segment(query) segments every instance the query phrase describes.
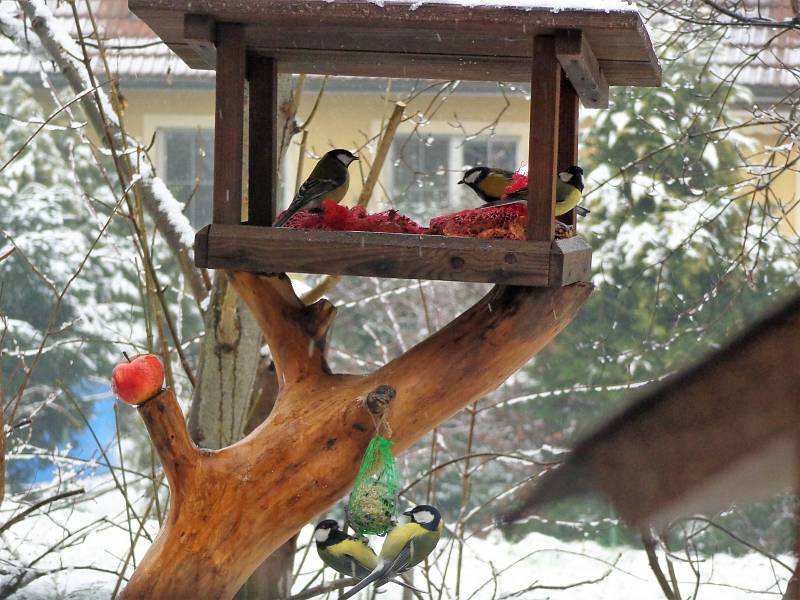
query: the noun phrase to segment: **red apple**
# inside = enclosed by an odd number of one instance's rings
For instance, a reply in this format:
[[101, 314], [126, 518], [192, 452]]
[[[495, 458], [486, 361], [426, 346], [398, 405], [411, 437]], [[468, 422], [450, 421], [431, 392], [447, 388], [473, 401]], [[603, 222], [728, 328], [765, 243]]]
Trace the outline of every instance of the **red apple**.
[[162, 362], [157, 356], [151, 354], [139, 355], [130, 361], [119, 364], [112, 370], [112, 390], [119, 399], [131, 405], [139, 405], [153, 397], [162, 389], [164, 380], [164, 368]]

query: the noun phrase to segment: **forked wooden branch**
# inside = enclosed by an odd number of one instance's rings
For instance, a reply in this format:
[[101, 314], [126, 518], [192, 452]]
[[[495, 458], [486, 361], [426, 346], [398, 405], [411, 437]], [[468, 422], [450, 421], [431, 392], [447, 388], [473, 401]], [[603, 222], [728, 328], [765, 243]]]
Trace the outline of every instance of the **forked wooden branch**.
[[398, 393], [387, 412], [397, 453], [466, 405], [498, 386], [572, 321], [592, 289], [583, 283], [559, 288], [497, 288], [446, 327], [375, 372], [365, 375], [331, 375], [324, 360], [325, 339], [336, 309], [325, 300], [305, 308], [294, 293], [287, 277], [231, 272], [232, 283], [254, 313], [273, 352], [280, 383], [278, 402], [267, 420], [239, 443], [218, 451], [199, 450], [191, 444], [173, 394], [166, 391], [139, 408], [167, 473], [172, 493], [170, 511], [160, 533], [122, 594], [125, 599], [231, 598], [254, 569], [297, 530], [338, 501], [352, 485], [363, 452], [375, 430], [371, 418], [357, 400], [381, 384], [392, 385]]

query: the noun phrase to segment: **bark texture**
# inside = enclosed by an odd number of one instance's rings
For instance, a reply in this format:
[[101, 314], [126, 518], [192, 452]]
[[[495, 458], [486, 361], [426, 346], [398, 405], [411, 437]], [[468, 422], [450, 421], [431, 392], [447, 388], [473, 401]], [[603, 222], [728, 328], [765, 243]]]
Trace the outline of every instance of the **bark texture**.
[[253, 313], [273, 353], [279, 390], [277, 401], [268, 418], [243, 440], [217, 451], [200, 450], [191, 442], [174, 395], [168, 390], [138, 408], [162, 461], [171, 489], [170, 510], [164, 526], [123, 593], [124, 599], [231, 598], [263, 560], [298, 532], [305, 523], [337, 502], [353, 483], [362, 454], [374, 431], [370, 416], [357, 400], [381, 384], [390, 384], [398, 393], [387, 412], [398, 454], [448, 417], [502, 383], [565, 327], [588, 298], [591, 286], [578, 284], [560, 288], [527, 288], [499, 287], [443, 329], [378, 370], [364, 375], [331, 374], [325, 360], [325, 341], [336, 310], [326, 299], [306, 307], [295, 295], [287, 278], [239, 272], [230, 274], [232, 284]]

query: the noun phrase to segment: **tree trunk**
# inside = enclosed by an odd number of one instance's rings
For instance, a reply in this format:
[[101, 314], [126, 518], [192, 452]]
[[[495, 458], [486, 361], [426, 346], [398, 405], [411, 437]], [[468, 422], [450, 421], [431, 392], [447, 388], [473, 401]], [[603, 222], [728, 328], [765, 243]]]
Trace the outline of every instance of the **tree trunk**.
[[[277, 382], [271, 358], [260, 351], [264, 345], [263, 336], [253, 316], [231, 286], [224, 273], [216, 272], [210, 303], [205, 316], [205, 335], [201, 344], [198, 372], [198, 379], [188, 417], [191, 439], [204, 448], [217, 449], [230, 445], [249, 433], [265, 420], [271, 411], [277, 397]], [[237, 595], [237, 600], [275, 600], [287, 597], [291, 592], [295, 542], [293, 538], [259, 566]], [[279, 106], [286, 106], [290, 96], [292, 76], [280, 75], [279, 80]], [[286, 112], [282, 109], [277, 116], [279, 130], [284, 130], [288, 125]], [[279, 156], [283, 156], [287, 146], [279, 147]], [[249, 144], [247, 137], [249, 130], [244, 128], [245, 144]], [[286, 183], [279, 177], [279, 188]], [[285, 135], [287, 144], [291, 139], [291, 135]]]
[[194, 442], [203, 448], [217, 449], [230, 445], [243, 437], [252, 401], [253, 389], [259, 365], [262, 361], [260, 350], [264, 344], [263, 337], [254, 318], [241, 301], [223, 273], [216, 272], [210, 305], [206, 313], [205, 332], [201, 345], [197, 383], [188, 418], [189, 432]]
[[337, 502], [353, 483], [361, 457], [375, 430], [370, 415], [358, 400], [383, 383], [396, 389], [396, 399], [385, 413], [393, 430], [394, 452], [401, 452], [445, 419], [502, 383], [569, 323], [589, 296], [590, 286], [582, 284], [552, 289], [499, 287], [449, 325], [377, 371], [363, 375], [332, 375], [325, 360], [325, 341], [336, 310], [325, 299], [307, 307], [295, 295], [287, 278], [238, 272], [231, 275], [233, 285], [251, 309], [273, 353], [279, 387], [278, 400], [268, 419], [242, 441], [218, 451], [199, 450], [192, 444], [175, 397], [169, 389], [139, 407], [170, 484], [170, 510], [163, 527], [122, 594], [123, 599], [230, 599], [263, 560], [296, 534], [305, 523]]

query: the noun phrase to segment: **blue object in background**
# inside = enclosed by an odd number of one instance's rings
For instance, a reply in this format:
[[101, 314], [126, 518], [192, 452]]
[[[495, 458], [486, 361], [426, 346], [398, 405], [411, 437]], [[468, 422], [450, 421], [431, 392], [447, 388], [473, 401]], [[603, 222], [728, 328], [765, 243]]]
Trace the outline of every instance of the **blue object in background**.
[[[77, 426], [69, 432], [69, 440], [57, 439], [51, 430], [39, 430], [35, 436], [35, 445], [78, 460], [65, 467], [84, 476], [103, 474], [109, 472], [105, 459], [98, 445], [99, 442], [112, 466], [117, 466], [119, 459], [117, 444], [114, 405], [116, 401], [108, 381], [85, 379], [70, 388], [71, 393], [80, 406], [91, 427], [87, 427], [79, 416], [73, 412]], [[57, 477], [59, 469], [53, 461], [46, 458], [36, 458], [15, 460], [12, 453], [9, 457], [8, 470], [8, 481], [15, 487], [48, 482]], [[33, 428], [39, 428], [43, 425], [34, 418]], [[80, 461], [94, 461], [96, 465], [82, 465]], [[68, 453], [63, 452], [68, 442], [72, 445]], [[72, 404], [67, 400], [67, 406]]]

